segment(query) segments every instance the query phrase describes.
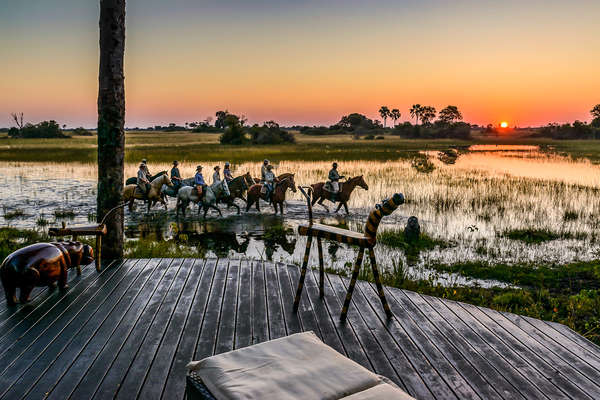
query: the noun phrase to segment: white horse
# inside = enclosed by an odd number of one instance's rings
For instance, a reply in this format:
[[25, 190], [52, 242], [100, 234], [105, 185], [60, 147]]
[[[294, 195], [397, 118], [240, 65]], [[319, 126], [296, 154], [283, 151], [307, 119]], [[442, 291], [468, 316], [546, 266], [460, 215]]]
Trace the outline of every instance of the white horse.
[[[215, 210], [219, 213], [219, 217], [223, 215], [216, 205], [217, 199], [230, 196], [229, 188], [226, 180], [222, 180], [214, 183], [210, 186], [206, 186], [202, 202], [198, 209], [198, 214], [200, 214], [201, 207], [204, 211], [203, 218], [206, 218], [209, 207]], [[201, 201], [195, 188], [190, 186], [182, 186], [177, 193], [177, 217], [181, 208], [184, 218], [185, 216], [185, 212], [190, 202], [198, 204]]]

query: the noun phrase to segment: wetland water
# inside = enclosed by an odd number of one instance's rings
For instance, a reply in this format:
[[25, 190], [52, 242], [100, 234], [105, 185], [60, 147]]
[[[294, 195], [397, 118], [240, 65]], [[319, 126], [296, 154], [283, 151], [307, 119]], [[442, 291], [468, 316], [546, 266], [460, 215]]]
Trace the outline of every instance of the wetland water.
[[[403, 192], [408, 202], [384, 220], [379, 230], [402, 229], [411, 214], [419, 218], [423, 231], [433, 238], [445, 241], [448, 245], [421, 252], [409, 261], [401, 250], [378, 245], [377, 252], [382, 267], [392, 268], [395, 263], [404, 265], [410, 274], [427, 277], [432, 272], [427, 268], [434, 263], [448, 264], [467, 261], [484, 261], [492, 263], [561, 263], [595, 259], [600, 256], [600, 243], [596, 235], [600, 222], [600, 167], [585, 160], [575, 160], [541, 151], [536, 146], [504, 146], [476, 145], [449, 160], [436, 152], [422, 152], [436, 166], [431, 173], [418, 172], [407, 160], [381, 162], [367, 161], [340, 162], [340, 172], [347, 176], [363, 175], [370, 190], [356, 189], [349, 204], [351, 216], [347, 217], [341, 212], [336, 215], [316, 206], [315, 221], [360, 231], [373, 205], [396, 192]], [[299, 191], [294, 194], [289, 191], [285, 217], [273, 216], [273, 208], [262, 202], [260, 214], [254, 209], [244, 213], [245, 204], [237, 200], [242, 209], [240, 217], [232, 210], [223, 210], [223, 219], [210, 210], [206, 222], [197, 217], [195, 206], [185, 219], [175, 217], [175, 199], [170, 199], [168, 212], [158, 205], [148, 215], [140, 202], [133, 213], [126, 212], [126, 235], [128, 240], [146, 239], [156, 241], [168, 241], [197, 250], [199, 256], [243, 257], [301, 263], [306, 238], [298, 238], [295, 233], [297, 225], [307, 219], [306, 205]], [[96, 166], [92, 164], [68, 163], [29, 163], [9, 162], [0, 164], [2, 212], [0, 223], [4, 226], [41, 229], [37, 221], [42, 216], [52, 226], [62, 223], [60, 211], [74, 211], [65, 221], [69, 224], [86, 224], [94, 218], [96, 190]], [[275, 159], [276, 173], [295, 172], [297, 186], [323, 181], [330, 166], [330, 162], [294, 162]], [[356, 251], [346, 246], [325, 242], [326, 265], [347, 269]], [[560, 237], [537, 245], [507, 238], [504, 233], [514, 229], [546, 230]], [[204, 164], [207, 177], [213, 165], [195, 161], [181, 163], [182, 177], [191, 177], [197, 164]], [[234, 176], [250, 171], [253, 176], [259, 176], [260, 163], [234, 165]], [[462, 277], [443, 275], [435, 277], [443, 282], [466, 283]], [[151, 173], [169, 169], [169, 165], [149, 162]], [[126, 165], [126, 177], [135, 176], [137, 164]], [[24, 211], [24, 217], [6, 218], [16, 209]], [[311, 265], [317, 264], [314, 250]], [[487, 286], [491, 282], [476, 282]]]

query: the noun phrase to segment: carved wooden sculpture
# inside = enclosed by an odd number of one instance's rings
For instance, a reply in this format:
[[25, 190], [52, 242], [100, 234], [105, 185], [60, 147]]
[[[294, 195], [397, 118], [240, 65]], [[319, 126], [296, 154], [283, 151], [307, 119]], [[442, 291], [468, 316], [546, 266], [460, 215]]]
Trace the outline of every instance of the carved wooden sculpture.
[[333, 240], [342, 243], [359, 246], [359, 250], [343, 307], [341, 312], [340, 319], [345, 320], [362, 262], [365, 249], [368, 249], [373, 274], [379, 296], [388, 319], [393, 315], [387, 302], [377, 267], [374, 249], [376, 242], [377, 230], [380, 222], [383, 217], [390, 214], [400, 205], [404, 203], [404, 198], [402, 194], [396, 193], [389, 199], [385, 200], [370, 213], [365, 226], [364, 233], [356, 232], [320, 224], [313, 224], [312, 219], [312, 210], [310, 202], [310, 189], [308, 195], [301, 186], [300, 188], [308, 201], [310, 223], [298, 226], [299, 235], [307, 236], [307, 242], [302, 267], [294, 304], [294, 311], [297, 311], [303, 288], [313, 236], [317, 238], [320, 274], [319, 283], [320, 297], [324, 296], [324, 269], [322, 243], [321, 239]]
[[80, 264], [90, 264], [94, 260], [92, 247], [78, 242], [69, 241], [70, 242], [37, 243], [20, 249], [10, 254], [3, 262], [0, 267], [0, 278], [5, 292], [7, 303], [11, 305], [16, 303], [16, 288], [20, 289], [20, 302], [24, 303], [28, 301], [31, 292], [35, 286], [45, 286], [54, 287], [58, 280], [58, 286], [62, 289], [67, 288], [67, 268], [77, 268], [77, 274], [81, 273]]

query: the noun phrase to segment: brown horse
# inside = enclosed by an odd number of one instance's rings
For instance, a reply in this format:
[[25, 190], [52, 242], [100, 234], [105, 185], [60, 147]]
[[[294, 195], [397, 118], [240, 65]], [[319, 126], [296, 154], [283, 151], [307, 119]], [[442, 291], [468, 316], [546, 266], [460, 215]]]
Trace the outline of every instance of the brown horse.
[[337, 194], [337, 198], [333, 199], [332, 193], [325, 190], [324, 187], [325, 183], [322, 182], [311, 185], [313, 192], [312, 206], [313, 206], [317, 203], [325, 208], [329, 212], [328, 207], [323, 204], [324, 199], [335, 203], [336, 201], [340, 203], [335, 211], [337, 213], [343, 204], [347, 215], [349, 212], [347, 203], [353, 190], [358, 186], [368, 191], [368, 186], [364, 180], [362, 175], [355, 177], [349, 178], [346, 182], [340, 183], [342, 189]]
[[[294, 174], [285, 174], [287, 176], [276, 183], [272, 197], [272, 201], [275, 212], [277, 215], [277, 207], [278, 203], [282, 215], [283, 213], [283, 203], [285, 200], [285, 193], [289, 187], [293, 192], [297, 192], [294, 179]], [[248, 189], [246, 212], [248, 212], [252, 205], [256, 202], [256, 208], [260, 213], [259, 201], [261, 198], [267, 202], [266, 193], [262, 195], [261, 190], [263, 185], [259, 184], [255, 184]]]

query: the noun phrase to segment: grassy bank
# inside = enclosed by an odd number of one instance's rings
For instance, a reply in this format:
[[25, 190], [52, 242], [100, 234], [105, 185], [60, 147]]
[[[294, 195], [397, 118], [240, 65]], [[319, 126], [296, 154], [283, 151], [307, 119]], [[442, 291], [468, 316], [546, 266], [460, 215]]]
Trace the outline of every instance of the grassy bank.
[[[350, 135], [314, 136], [296, 134], [297, 144], [293, 145], [260, 146], [256, 145], [240, 146], [219, 145], [219, 134], [211, 133], [169, 132], [126, 132], [126, 162], [136, 162], [145, 157], [155, 162], [169, 162], [175, 159], [216, 161], [229, 160], [236, 163], [248, 161], [259, 161], [266, 157], [278, 160], [300, 161], [339, 160], [391, 160], [414, 157], [421, 150], [446, 150], [453, 146], [465, 147], [475, 143], [484, 144], [496, 143], [505, 144], [521, 144], [540, 145], [544, 150], [569, 155], [575, 158], [588, 158], [596, 162], [600, 162], [600, 141], [560, 141], [547, 139], [495, 138], [479, 138], [468, 141], [448, 139], [425, 140], [415, 139], [402, 139], [396, 136], [386, 135], [383, 140], [356, 140]], [[28, 161], [49, 162], [54, 161], [95, 162], [97, 158], [96, 136], [75, 136], [69, 139], [15, 139], [0, 135], [0, 161]]]

